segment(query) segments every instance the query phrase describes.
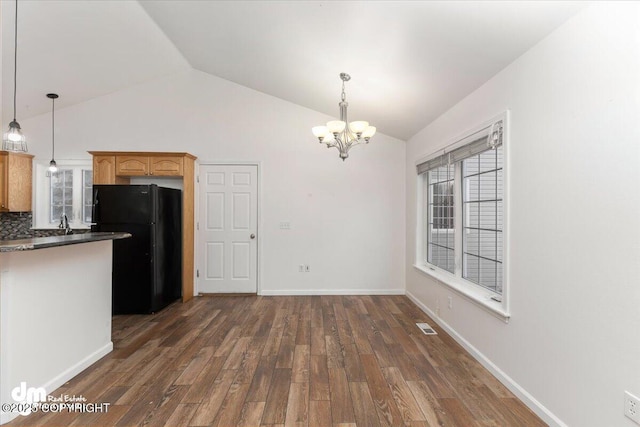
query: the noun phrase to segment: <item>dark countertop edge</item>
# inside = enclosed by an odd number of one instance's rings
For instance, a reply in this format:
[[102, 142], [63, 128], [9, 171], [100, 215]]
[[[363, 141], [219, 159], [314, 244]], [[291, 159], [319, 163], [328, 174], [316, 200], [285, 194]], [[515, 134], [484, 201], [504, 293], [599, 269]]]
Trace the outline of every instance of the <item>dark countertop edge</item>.
[[86, 233], [59, 236], [39, 237], [35, 238], [0, 241], [0, 252], [8, 252], [25, 251], [76, 244], [85, 243], [108, 240], [124, 239], [131, 237], [131, 233], [121, 232], [90, 232]]

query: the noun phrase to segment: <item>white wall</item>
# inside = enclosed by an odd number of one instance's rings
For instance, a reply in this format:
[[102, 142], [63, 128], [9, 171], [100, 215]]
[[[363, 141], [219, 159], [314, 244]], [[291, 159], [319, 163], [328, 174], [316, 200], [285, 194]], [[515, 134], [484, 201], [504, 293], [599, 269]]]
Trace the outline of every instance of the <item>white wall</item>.
[[[327, 116], [282, 100], [197, 71], [190, 71], [160, 79], [67, 108], [56, 111], [56, 157], [61, 158], [88, 158], [87, 150], [166, 151], [187, 151], [197, 156], [201, 162], [238, 160], [261, 162], [262, 220], [259, 236], [262, 249], [261, 286], [262, 293], [373, 292], [404, 292], [404, 273], [405, 191], [404, 184], [405, 142], [378, 133], [367, 146], [354, 148], [345, 162], [339, 160], [337, 150], [320, 146], [311, 133], [311, 127], [329, 120]], [[40, 160], [48, 161], [50, 154], [50, 113], [20, 123], [28, 134], [30, 151]], [[311, 273], [298, 273], [298, 264], [310, 264]], [[279, 230], [280, 221], [291, 221], [291, 230]], [[339, 96], [336, 92], [336, 115]]]
[[[530, 404], [534, 398], [550, 413], [542, 414], [550, 424], [577, 426], [635, 426], [623, 414], [623, 390], [640, 395], [640, 139], [640, 11], [638, 3], [593, 3], [410, 140], [407, 149], [407, 291], [434, 313], [437, 301], [453, 295], [453, 309], [441, 308], [439, 319], [522, 389]], [[415, 161], [469, 128], [508, 108], [511, 112], [510, 169], [511, 320], [507, 325], [477, 306], [414, 269], [416, 213], [416, 184]]]

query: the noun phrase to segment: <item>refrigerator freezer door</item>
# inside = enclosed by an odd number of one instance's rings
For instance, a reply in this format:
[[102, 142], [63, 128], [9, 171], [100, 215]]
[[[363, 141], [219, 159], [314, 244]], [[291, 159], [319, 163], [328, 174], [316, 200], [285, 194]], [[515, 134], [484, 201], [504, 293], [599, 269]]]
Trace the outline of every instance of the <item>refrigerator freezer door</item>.
[[150, 224], [155, 222], [155, 199], [154, 194], [157, 190], [157, 185], [95, 185], [93, 188], [93, 223], [106, 223], [121, 224], [125, 223], [144, 224]]

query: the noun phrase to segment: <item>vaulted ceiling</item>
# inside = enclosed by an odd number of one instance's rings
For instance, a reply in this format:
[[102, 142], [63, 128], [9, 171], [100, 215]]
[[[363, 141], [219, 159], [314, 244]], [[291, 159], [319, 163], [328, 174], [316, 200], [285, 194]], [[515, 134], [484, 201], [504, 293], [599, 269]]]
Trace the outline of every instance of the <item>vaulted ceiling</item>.
[[[165, 75], [193, 68], [332, 116], [337, 116], [341, 82], [338, 76], [341, 71], [353, 76], [346, 88], [350, 120], [368, 120], [383, 133], [405, 140], [409, 138], [490, 78], [582, 8], [583, 2], [555, 2], [359, 1], [186, 1], [168, 0], [114, 1], [86, 0], [64, 1], [20, 0], [18, 24], [18, 120], [47, 112], [51, 107], [45, 93], [56, 92], [61, 95], [56, 107], [72, 105]], [[14, 1], [2, 0], [2, 85], [3, 129], [12, 118]]]

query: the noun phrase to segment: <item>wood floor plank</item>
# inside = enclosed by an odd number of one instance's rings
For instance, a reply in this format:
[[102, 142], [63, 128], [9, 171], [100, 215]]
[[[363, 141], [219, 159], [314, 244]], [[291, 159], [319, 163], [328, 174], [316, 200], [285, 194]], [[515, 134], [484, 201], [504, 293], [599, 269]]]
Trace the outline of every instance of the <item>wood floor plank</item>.
[[394, 367], [381, 369], [391, 391], [393, 397], [405, 423], [408, 423], [412, 421], [426, 421], [424, 416], [410, 389], [403, 378], [399, 369]]
[[292, 382], [290, 386], [285, 421], [285, 427], [292, 426], [302, 426], [308, 424], [309, 402], [309, 384], [305, 382]]
[[346, 423], [350, 423], [355, 422], [355, 417], [346, 373], [343, 368], [329, 368], [329, 378], [332, 420], [333, 424]]
[[330, 401], [326, 400], [319, 400], [315, 401], [310, 401], [309, 408], [309, 427], [332, 427], [331, 414], [331, 405]]
[[378, 417], [376, 413], [376, 408], [370, 393], [369, 388], [366, 382], [351, 382], [349, 385], [353, 404], [355, 419], [356, 417], [356, 424], [361, 426], [376, 427], [380, 425]]
[[181, 385], [189, 385], [193, 384], [195, 380], [212, 358], [214, 353], [213, 347], [208, 346], [201, 349], [190, 362], [181, 374], [176, 381], [176, 384]]
[[311, 335], [310, 339], [311, 343], [310, 352], [313, 355], [326, 355], [326, 347], [324, 329], [323, 327], [311, 327]]
[[292, 377], [291, 381], [295, 383], [309, 382], [310, 354], [310, 346], [306, 344], [304, 345], [296, 345], [294, 353], [292, 371]]
[[232, 383], [212, 424], [215, 427], [224, 427], [237, 425], [240, 419], [245, 398], [249, 388], [249, 384], [242, 384]]
[[330, 400], [329, 373], [328, 375], [327, 357], [322, 355], [312, 355], [310, 358], [310, 400], [314, 401], [317, 400]]
[[425, 382], [421, 381], [408, 381], [407, 384], [420, 408], [428, 425], [452, 425], [452, 423], [446, 415], [445, 411], [440, 407], [436, 397], [433, 394]]
[[232, 370], [222, 370], [211, 389], [210, 394], [206, 396], [191, 420], [189, 422], [188, 426], [207, 426], [211, 425], [215, 418], [231, 385], [236, 374], [236, 372]]
[[252, 380], [246, 400], [249, 401], [266, 401], [267, 399], [275, 366], [276, 356], [264, 356], [260, 358], [259, 363]]
[[245, 402], [241, 410], [240, 416], [237, 423], [237, 427], [256, 427], [260, 426], [263, 412], [264, 410], [265, 402]]
[[210, 393], [216, 379], [220, 373], [225, 362], [226, 358], [222, 357], [212, 357], [204, 368], [196, 378], [194, 382], [190, 387], [187, 393], [182, 400], [182, 403], [201, 403], [206, 396]]
[[475, 421], [472, 415], [459, 399], [455, 398], [442, 398], [438, 400], [439, 404], [443, 409], [447, 415], [451, 418], [453, 425], [458, 426], [478, 426], [479, 422]]
[[391, 427], [403, 424], [402, 416], [396, 405], [387, 383], [374, 355], [365, 354], [360, 356], [365, 373], [372, 398], [376, 407], [376, 411], [381, 425]]
[[[306, 296], [266, 297], [238, 296], [196, 298], [186, 303], [176, 302], [155, 315], [122, 315], [113, 317], [112, 334], [115, 350], [50, 394], [84, 395], [91, 402], [112, 404], [105, 413], [35, 413], [8, 423], [6, 427], [25, 426], [267, 426], [371, 427], [382, 426], [472, 426], [493, 427], [546, 425], [432, 320], [405, 296]], [[414, 325], [421, 321], [429, 323], [438, 331], [438, 336], [424, 336]]]
[[291, 369], [285, 368], [275, 368], [273, 374], [273, 376], [267, 397], [262, 420], [263, 424], [281, 424], [285, 423], [287, 405], [291, 379]]
[[164, 425], [169, 427], [172, 426], [184, 426], [188, 425], [189, 420], [192, 418], [199, 405], [197, 404], [189, 404], [179, 403], [171, 415], [165, 421]]

